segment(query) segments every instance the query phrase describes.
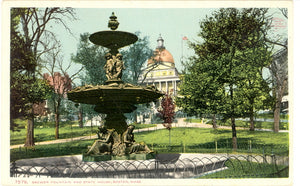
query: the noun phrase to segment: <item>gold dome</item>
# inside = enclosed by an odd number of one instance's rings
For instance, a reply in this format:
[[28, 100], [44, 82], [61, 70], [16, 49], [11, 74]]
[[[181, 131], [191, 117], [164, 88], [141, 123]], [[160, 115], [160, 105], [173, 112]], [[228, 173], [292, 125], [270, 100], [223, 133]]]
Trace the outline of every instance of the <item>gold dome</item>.
[[169, 51], [164, 48], [157, 48], [154, 52], [154, 56], [149, 59], [147, 65], [152, 64], [156, 62], [165, 62], [174, 63], [174, 59], [172, 55]]

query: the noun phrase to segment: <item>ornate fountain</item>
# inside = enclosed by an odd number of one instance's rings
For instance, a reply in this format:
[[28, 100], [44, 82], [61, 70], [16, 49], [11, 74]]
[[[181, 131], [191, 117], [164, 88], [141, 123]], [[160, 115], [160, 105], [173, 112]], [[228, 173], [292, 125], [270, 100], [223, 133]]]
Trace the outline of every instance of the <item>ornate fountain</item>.
[[108, 48], [110, 50], [105, 54], [106, 62], [104, 67], [107, 79], [104, 85], [87, 85], [75, 88], [68, 93], [68, 99], [74, 102], [95, 105], [94, 110], [99, 113], [104, 113], [107, 115], [103, 126], [99, 127], [98, 138], [94, 143], [83, 155], [83, 161], [96, 161], [116, 159], [147, 159], [153, 157], [153, 152], [143, 142], [139, 143], [135, 142], [133, 133], [134, 127], [133, 125], [127, 125], [124, 113], [131, 113], [137, 108], [134, 104], [139, 104], [148, 103], [154, 101], [163, 95], [154, 86], [142, 87], [126, 83], [121, 80], [124, 63], [122, 60], [122, 56], [117, 50], [121, 48], [134, 43], [138, 40], [136, 35], [128, 32], [120, 31], [115, 31], [118, 27], [119, 23], [116, 16], [112, 12], [108, 25], [111, 30], [97, 32], [91, 35], [89, 38], [92, 43]]

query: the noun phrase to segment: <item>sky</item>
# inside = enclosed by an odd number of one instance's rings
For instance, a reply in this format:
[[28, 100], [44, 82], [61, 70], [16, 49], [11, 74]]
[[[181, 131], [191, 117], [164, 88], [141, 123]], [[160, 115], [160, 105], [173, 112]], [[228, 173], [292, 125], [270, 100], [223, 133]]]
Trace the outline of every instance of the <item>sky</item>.
[[[141, 37], [149, 36], [150, 46], [154, 51], [157, 45], [157, 38], [161, 35], [164, 40], [164, 44], [166, 48], [174, 57], [175, 65], [179, 71], [184, 70], [180, 60], [182, 56], [185, 59], [194, 54], [192, 49], [188, 48], [187, 42], [182, 40], [183, 37], [187, 37], [190, 42], [201, 41], [201, 38], [197, 36], [200, 30], [199, 24], [206, 16], [210, 16], [213, 12], [217, 10], [216, 8], [76, 8], [75, 10], [78, 20], [66, 22], [68, 27], [72, 30], [73, 36], [63, 27], [57, 25], [53, 27], [62, 45], [62, 52], [64, 57], [65, 63], [67, 63], [72, 53], [76, 55], [77, 46], [79, 42], [79, 38], [80, 34], [87, 32], [91, 34], [103, 30], [110, 30], [107, 26], [109, 18], [114, 11], [120, 24], [117, 30], [129, 32], [133, 33], [137, 31], [141, 31]], [[278, 34], [287, 36], [287, 20], [282, 15], [278, 9], [274, 8], [269, 11], [273, 16], [283, 21], [282, 26], [272, 30], [274, 37]], [[74, 66], [72, 70], [76, 71], [80, 66]], [[126, 47], [121, 49], [126, 49]]]
[[[110, 16], [114, 11], [120, 24], [117, 30], [129, 32], [133, 33], [137, 31], [141, 32], [141, 37], [148, 36], [150, 43], [150, 48], [155, 49], [157, 45], [157, 38], [161, 35], [164, 40], [164, 44], [166, 48], [174, 57], [176, 67], [180, 70], [183, 69], [180, 62], [181, 56], [188, 57], [192, 51], [188, 49], [187, 42], [182, 40], [184, 36], [193, 41], [199, 40], [197, 34], [199, 31], [199, 21], [204, 18], [208, 14], [212, 13], [215, 9], [115, 9], [108, 8], [106, 9], [93, 9], [85, 8], [83, 9], [76, 9], [76, 14], [79, 20], [71, 22], [69, 22], [68, 27], [70, 27], [74, 36], [72, 36], [62, 27], [60, 27], [61, 31], [56, 31], [61, 42], [62, 43], [65, 60], [69, 59], [71, 53], [75, 54], [76, 52], [80, 34], [87, 32], [91, 34], [103, 30], [108, 30], [107, 24]], [[124, 46], [123, 50], [126, 50]]]

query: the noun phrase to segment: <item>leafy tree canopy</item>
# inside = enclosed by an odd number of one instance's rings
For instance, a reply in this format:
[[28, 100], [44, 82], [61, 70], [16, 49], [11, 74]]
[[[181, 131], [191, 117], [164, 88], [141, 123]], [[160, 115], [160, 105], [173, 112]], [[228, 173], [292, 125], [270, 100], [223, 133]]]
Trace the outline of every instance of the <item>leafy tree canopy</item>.
[[80, 35], [80, 40], [77, 49], [77, 53], [74, 55], [72, 55], [71, 60], [72, 60], [76, 63], [77, 63], [81, 64], [85, 66], [85, 74], [81, 75], [81, 80], [82, 80], [84, 84], [93, 84], [91, 85], [103, 84], [106, 79], [105, 75], [104, 66], [106, 62], [105, 59], [105, 49], [90, 42], [89, 39], [89, 33], [85, 33]]
[[[183, 97], [178, 99], [178, 104], [184, 108], [189, 114], [204, 113], [222, 114], [226, 118], [242, 116], [242, 111], [238, 109], [238, 105], [243, 105], [246, 99], [245, 95], [254, 94], [256, 98], [261, 96], [259, 92], [253, 90], [258, 90], [262, 87], [268, 87], [262, 78], [262, 69], [270, 64], [270, 52], [265, 44], [263, 32], [269, 28], [265, 23], [263, 17], [267, 13], [267, 9], [241, 9], [229, 8], [227, 9], [221, 9], [213, 13], [211, 17], [207, 17], [200, 25], [201, 32], [197, 35], [203, 39], [202, 43], [190, 43], [190, 45], [195, 51], [196, 56], [191, 57], [188, 66], [186, 70], [180, 92]], [[249, 81], [254, 81], [259, 88], [249, 87]], [[270, 90], [265, 90], [268, 94]], [[239, 95], [236, 94], [239, 90]]]
[[11, 128], [13, 131], [16, 126], [13, 121], [15, 118], [22, 117], [31, 117], [33, 113], [28, 111], [32, 108], [32, 103], [39, 103], [44, 101], [51, 92], [50, 86], [47, 82], [42, 79], [37, 78], [36, 79], [34, 75], [37, 64], [33, 54], [31, 50], [27, 47], [24, 39], [21, 34], [17, 31], [20, 20], [20, 16], [16, 10], [12, 9], [11, 14], [11, 37], [10, 60], [10, 89], [11, 93], [10, 100], [10, 108]]

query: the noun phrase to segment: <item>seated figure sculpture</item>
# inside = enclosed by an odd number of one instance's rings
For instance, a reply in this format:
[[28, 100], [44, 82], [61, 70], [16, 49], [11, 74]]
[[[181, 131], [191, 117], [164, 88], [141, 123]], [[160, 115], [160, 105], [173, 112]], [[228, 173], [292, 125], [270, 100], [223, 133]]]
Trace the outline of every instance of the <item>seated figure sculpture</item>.
[[123, 142], [126, 146], [126, 154], [139, 153], [148, 153], [152, 152], [145, 143], [142, 142], [140, 143], [135, 142], [134, 137], [133, 131], [135, 127], [134, 125], [129, 125], [126, 131], [124, 132], [122, 136]]
[[95, 140], [95, 141], [91, 148], [89, 149], [87, 153], [88, 155], [92, 154], [96, 155], [103, 154], [111, 154], [111, 152], [114, 140], [112, 135], [114, 131], [113, 130], [109, 130], [104, 126], [103, 125], [98, 128], [99, 130], [97, 134], [98, 136], [98, 140]]

